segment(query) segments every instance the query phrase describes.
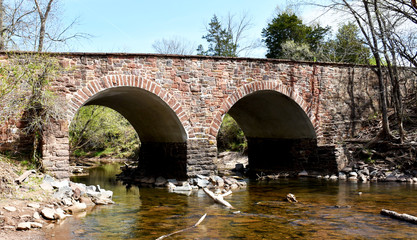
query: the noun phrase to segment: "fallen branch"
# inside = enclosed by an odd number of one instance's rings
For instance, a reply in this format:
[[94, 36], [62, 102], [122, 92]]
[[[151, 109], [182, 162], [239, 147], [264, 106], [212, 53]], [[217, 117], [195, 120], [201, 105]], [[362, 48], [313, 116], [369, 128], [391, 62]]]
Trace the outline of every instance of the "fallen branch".
[[226, 196], [232, 194], [228, 192], [222, 195], [217, 195], [213, 193], [213, 192], [206, 188], [203, 188], [203, 191], [216, 202], [221, 204], [229, 208], [234, 209], [234, 207], [229, 203], [225, 200], [224, 201], [223, 196]]
[[205, 218], [207, 214], [206, 212], [194, 225], [184, 229], [176, 231], [172, 233], [164, 235], [156, 239], [157, 240], [163, 239], [167, 237], [171, 236], [178, 233], [186, 231], [199, 225]]
[[22, 175], [15, 179], [15, 181], [17, 184], [21, 184], [23, 182], [32, 174], [36, 174], [36, 171], [34, 170], [31, 170], [24, 172]]
[[381, 215], [389, 216], [389, 217], [400, 220], [405, 221], [412, 223], [417, 224], [417, 217], [407, 214], [400, 214], [394, 211], [386, 210], [387, 209], [382, 209], [380, 213], [381, 213]]

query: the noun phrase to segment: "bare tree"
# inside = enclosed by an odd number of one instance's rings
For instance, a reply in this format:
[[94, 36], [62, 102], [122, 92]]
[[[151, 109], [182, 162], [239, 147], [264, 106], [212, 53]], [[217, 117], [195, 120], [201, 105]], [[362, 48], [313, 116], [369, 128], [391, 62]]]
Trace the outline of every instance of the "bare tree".
[[228, 13], [226, 20], [226, 27], [229, 33], [231, 34], [233, 43], [237, 46], [236, 55], [240, 56], [242, 55], [246, 56], [254, 49], [260, 46], [260, 41], [251, 39], [247, 33], [253, 27], [252, 21], [248, 14], [244, 13], [239, 16], [233, 15], [235, 14]]
[[89, 34], [79, 33], [70, 33], [70, 30], [77, 24], [77, 19], [73, 20], [69, 25], [65, 26], [62, 22], [60, 10], [62, 9], [59, 4], [59, 0], [0, 0], [0, 50], [15, 49], [32, 50], [40, 52], [55, 46], [56, 47], [59, 43], [64, 44], [69, 40], [76, 38], [88, 38]]
[[246, 13], [245, 13], [238, 17], [229, 13], [226, 17], [221, 20], [214, 14], [210, 23], [206, 26], [207, 34], [201, 38], [206, 39], [209, 44], [209, 48], [206, 52], [201, 44], [198, 47], [197, 54], [201, 55], [222, 56], [230, 56], [234, 57], [241, 56], [245, 56], [250, 55], [251, 51], [261, 46], [261, 41], [258, 39], [253, 40], [247, 34], [248, 31], [252, 26], [251, 20]]
[[158, 53], [163, 54], [167, 54], [188, 55], [192, 55], [194, 52], [196, 48], [195, 46], [185, 39], [178, 37], [173, 37], [169, 39], [167, 39], [163, 38], [163, 39], [155, 41], [152, 46], [154, 50]]

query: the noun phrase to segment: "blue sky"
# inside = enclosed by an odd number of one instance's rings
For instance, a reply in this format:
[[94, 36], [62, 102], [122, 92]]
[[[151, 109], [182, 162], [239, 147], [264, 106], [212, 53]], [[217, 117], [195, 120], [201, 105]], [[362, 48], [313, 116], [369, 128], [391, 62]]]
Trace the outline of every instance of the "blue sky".
[[[261, 31], [273, 17], [277, 6], [284, 9], [287, 1], [269, 0], [256, 1], [252, 0], [213, 0], [209, 1], [189, 0], [179, 0], [175, 1], [161, 0], [67, 0], [62, 2], [64, 18], [67, 22], [78, 17], [79, 24], [73, 30], [93, 35], [90, 39], [83, 39], [71, 42], [69, 51], [90, 52], [119, 52], [150, 53], [154, 52], [152, 45], [155, 41], [165, 38], [179, 37], [185, 39], [195, 46], [206, 43], [201, 37], [206, 34], [205, 27], [215, 13], [220, 18], [230, 13], [238, 16], [245, 13], [251, 18], [253, 26], [248, 34], [253, 40], [261, 38]], [[254, 57], [263, 57], [267, 51], [263, 48], [259, 48], [249, 56]]]

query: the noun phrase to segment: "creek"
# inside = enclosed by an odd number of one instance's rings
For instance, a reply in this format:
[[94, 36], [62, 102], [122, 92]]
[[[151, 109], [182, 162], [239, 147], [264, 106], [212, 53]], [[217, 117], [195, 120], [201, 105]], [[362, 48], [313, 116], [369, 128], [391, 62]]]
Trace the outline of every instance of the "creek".
[[[415, 225], [379, 215], [382, 208], [417, 216], [417, 205], [416, 198], [417, 184], [401, 183], [367, 183], [323, 180], [310, 178], [282, 179], [271, 182], [248, 182], [248, 188], [236, 191], [225, 199], [237, 209], [229, 210], [215, 203], [202, 191], [194, 192], [189, 196], [169, 192], [165, 189], [132, 186], [128, 188], [116, 179], [115, 175], [120, 171], [118, 164], [107, 164], [90, 170], [89, 176], [73, 177], [71, 181], [98, 185], [114, 192], [115, 205], [96, 206], [80, 216], [73, 216], [57, 227], [47, 231], [48, 239], [155, 239], [160, 236], [194, 225], [203, 214], [207, 213], [206, 219], [197, 227], [170, 237], [166, 239], [280, 239], [287, 238], [312, 239], [417, 239], [417, 233]], [[293, 193], [300, 203], [289, 203], [282, 200], [289, 193]], [[232, 213], [237, 210], [241, 213]]]

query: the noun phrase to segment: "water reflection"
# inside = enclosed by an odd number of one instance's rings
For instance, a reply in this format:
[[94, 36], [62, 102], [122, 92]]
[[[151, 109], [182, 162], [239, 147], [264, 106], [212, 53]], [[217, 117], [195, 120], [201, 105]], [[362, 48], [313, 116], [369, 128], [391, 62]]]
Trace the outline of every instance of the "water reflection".
[[[378, 213], [382, 208], [417, 215], [416, 186], [404, 183], [356, 183], [308, 179], [282, 180], [266, 183], [249, 182], [247, 189], [235, 192], [226, 199], [242, 213], [237, 214], [216, 204], [201, 191], [188, 196], [171, 193], [164, 189], [141, 188], [133, 187], [128, 189], [114, 178], [118, 170], [118, 165], [106, 165], [92, 170], [89, 177], [74, 178], [73, 181], [99, 185], [114, 192], [115, 205], [94, 207], [84, 218], [72, 217], [63, 224], [50, 232], [50, 239], [154, 239], [162, 235], [193, 225], [204, 213], [209, 214], [203, 223], [196, 228], [173, 236], [168, 239], [280, 239], [285, 238], [332, 239], [348, 239], [391, 238], [402, 239], [417, 238], [415, 226], [382, 216]], [[293, 193], [301, 203], [293, 204], [282, 201], [288, 192]]]

